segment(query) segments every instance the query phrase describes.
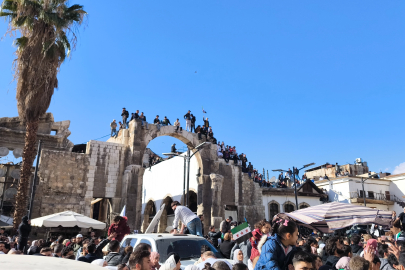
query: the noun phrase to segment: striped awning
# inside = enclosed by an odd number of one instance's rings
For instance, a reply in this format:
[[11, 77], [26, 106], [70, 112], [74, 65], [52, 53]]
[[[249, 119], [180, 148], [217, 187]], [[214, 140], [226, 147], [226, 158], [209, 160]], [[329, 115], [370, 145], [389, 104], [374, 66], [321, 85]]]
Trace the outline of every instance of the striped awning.
[[323, 232], [328, 232], [344, 228], [356, 224], [368, 224], [389, 225], [391, 220], [392, 213], [389, 211], [385, 211], [352, 204], [336, 202], [332, 202], [303, 209], [288, 213], [281, 213], [280, 216], [287, 216], [297, 221], [301, 225], [311, 225], [309, 227], [317, 229]]

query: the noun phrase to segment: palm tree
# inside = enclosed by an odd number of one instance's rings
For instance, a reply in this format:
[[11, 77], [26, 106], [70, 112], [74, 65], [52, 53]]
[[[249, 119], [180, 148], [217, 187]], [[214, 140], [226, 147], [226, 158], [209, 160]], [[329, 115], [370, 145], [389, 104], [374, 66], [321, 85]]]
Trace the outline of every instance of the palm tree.
[[14, 62], [14, 77], [17, 83], [16, 97], [19, 116], [21, 120], [26, 126], [25, 143], [22, 160], [21, 175], [16, 198], [14, 217], [14, 228], [17, 228], [27, 210], [28, 192], [31, 175], [31, 170], [36, 154], [36, 143], [39, 118], [46, 112], [49, 107], [54, 90], [58, 85], [57, 75], [63, 62], [75, 46], [77, 39], [75, 32], [77, 26], [81, 25], [87, 13], [83, 10], [83, 6], [77, 5], [67, 6], [67, 0], [3, 0], [0, 12], [0, 17], [4, 17], [9, 23], [9, 32], [19, 31], [20, 37], [15, 39], [16, 51], [16, 58]]

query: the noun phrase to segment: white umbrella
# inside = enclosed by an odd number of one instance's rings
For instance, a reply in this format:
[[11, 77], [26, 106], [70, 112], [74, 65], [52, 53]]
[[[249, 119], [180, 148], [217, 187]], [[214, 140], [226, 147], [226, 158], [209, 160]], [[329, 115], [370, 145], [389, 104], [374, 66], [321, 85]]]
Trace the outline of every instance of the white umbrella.
[[97, 220], [88, 217], [71, 211], [62, 212], [42, 217], [31, 220], [31, 225], [39, 227], [43, 226], [46, 227], [56, 227], [60, 226], [67, 227], [74, 227], [76, 226], [82, 228], [89, 228], [91, 227], [95, 229], [104, 229], [106, 226], [106, 224]]

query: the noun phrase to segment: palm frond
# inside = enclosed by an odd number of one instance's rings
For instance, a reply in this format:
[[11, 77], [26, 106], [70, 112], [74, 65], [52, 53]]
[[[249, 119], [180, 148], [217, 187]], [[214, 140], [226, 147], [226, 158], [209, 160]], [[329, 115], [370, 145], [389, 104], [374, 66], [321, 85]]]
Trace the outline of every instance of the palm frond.
[[19, 38], [16, 38], [15, 43], [15, 44], [19, 49], [23, 49], [25, 47], [29, 40], [28, 37], [24, 36], [23, 36]]

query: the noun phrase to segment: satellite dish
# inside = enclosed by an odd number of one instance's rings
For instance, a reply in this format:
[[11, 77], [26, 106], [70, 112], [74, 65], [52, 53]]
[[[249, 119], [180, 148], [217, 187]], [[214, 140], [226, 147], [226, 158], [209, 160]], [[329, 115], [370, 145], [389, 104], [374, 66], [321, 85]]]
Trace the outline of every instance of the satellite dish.
[[270, 180], [270, 182], [275, 182], [276, 181], [276, 177], [274, 176], [272, 176]]
[[9, 153], [9, 149], [6, 147], [0, 147], [0, 156], [7, 156]]
[[20, 169], [15, 169], [11, 172], [10, 176], [16, 179], [20, 179]]
[[13, 188], [10, 188], [6, 190], [4, 194], [5, 198], [6, 199], [10, 199], [14, 198], [14, 197], [17, 193], [17, 189]]
[[23, 149], [19, 148], [17, 148], [13, 150], [13, 154], [15, 158], [19, 158], [22, 157], [23, 151]]

